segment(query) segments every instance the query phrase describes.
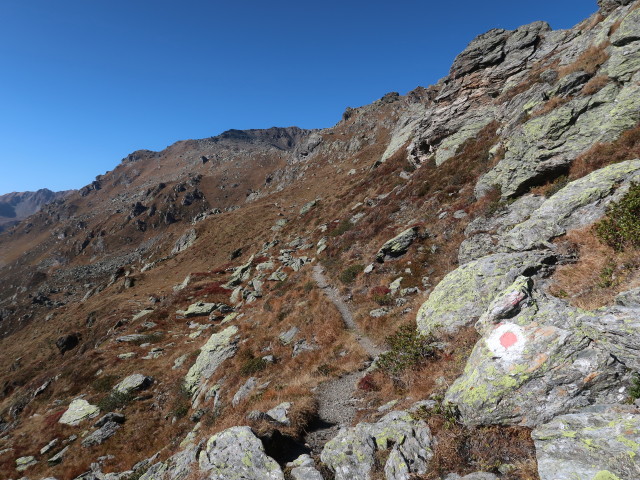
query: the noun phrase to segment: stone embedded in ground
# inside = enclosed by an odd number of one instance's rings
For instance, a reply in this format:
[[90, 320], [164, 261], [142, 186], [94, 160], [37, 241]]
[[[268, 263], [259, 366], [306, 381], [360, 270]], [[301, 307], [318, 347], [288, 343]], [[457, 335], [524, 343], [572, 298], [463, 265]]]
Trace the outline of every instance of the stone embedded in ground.
[[68, 409], [64, 413], [59, 420], [59, 423], [73, 426], [77, 425], [83, 421], [97, 416], [100, 410], [97, 406], [89, 404], [85, 399], [75, 399], [70, 404]]
[[81, 442], [82, 446], [87, 447], [98, 445], [102, 444], [109, 438], [114, 435], [120, 427], [120, 424], [114, 421], [108, 421], [99, 427], [100, 428], [87, 436]]
[[50, 458], [48, 459], [48, 463], [51, 467], [52, 466], [56, 465], [61, 464], [70, 447], [69, 445], [68, 445], [59, 452]]
[[186, 318], [190, 318], [198, 316], [206, 316], [210, 314], [218, 307], [218, 304], [214, 303], [197, 302], [191, 305], [181, 314]]
[[535, 444], [540, 480], [572, 480], [577, 479], [600, 480], [631, 479], [640, 478], [640, 411], [636, 407], [621, 405], [601, 405], [582, 410], [576, 413], [559, 416], [547, 423], [537, 427], [532, 433]]
[[284, 475], [277, 462], [266, 455], [263, 444], [253, 433], [249, 427], [238, 426], [223, 431], [209, 438], [205, 446], [199, 454], [199, 463], [200, 471], [206, 474], [210, 480], [242, 480], [246, 479], [277, 480], [284, 480]]
[[125, 415], [118, 413], [114, 412], [110, 412], [101, 417], [98, 421], [94, 423], [94, 426], [99, 428], [109, 422], [114, 422], [119, 424], [123, 424], [126, 419]]
[[182, 236], [178, 238], [171, 253], [173, 254], [177, 254], [187, 249], [192, 246], [195, 242], [197, 238], [197, 234], [195, 229], [188, 229]]
[[237, 338], [238, 328], [234, 326], [230, 326], [218, 333], [214, 333], [200, 350], [201, 351], [196, 360], [189, 370], [184, 381], [184, 387], [190, 394], [194, 394], [198, 389], [218, 368], [225, 360], [233, 356], [237, 350]]
[[290, 420], [288, 416], [288, 413], [292, 405], [290, 402], [284, 402], [265, 412], [271, 419], [281, 424], [288, 426], [290, 425]]
[[235, 394], [232, 400], [232, 405], [236, 406], [247, 398], [247, 396], [256, 388], [257, 384], [257, 377], [250, 377], [238, 390]]
[[115, 386], [114, 385], [113, 390], [120, 393], [127, 394], [137, 391], [143, 390], [149, 388], [153, 383], [153, 378], [140, 374], [132, 374], [124, 379]]
[[292, 342], [296, 335], [298, 334], [299, 330], [297, 327], [293, 326], [288, 330], [280, 334], [279, 337], [280, 341], [285, 345], [287, 345]]

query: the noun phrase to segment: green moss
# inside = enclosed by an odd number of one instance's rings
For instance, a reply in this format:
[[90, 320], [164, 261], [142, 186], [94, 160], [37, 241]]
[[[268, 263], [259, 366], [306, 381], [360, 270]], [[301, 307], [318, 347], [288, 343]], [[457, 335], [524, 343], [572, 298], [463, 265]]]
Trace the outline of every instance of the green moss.
[[602, 471], [600, 471], [594, 476], [592, 480], [623, 480], [619, 478], [619, 477], [612, 473], [606, 470]]

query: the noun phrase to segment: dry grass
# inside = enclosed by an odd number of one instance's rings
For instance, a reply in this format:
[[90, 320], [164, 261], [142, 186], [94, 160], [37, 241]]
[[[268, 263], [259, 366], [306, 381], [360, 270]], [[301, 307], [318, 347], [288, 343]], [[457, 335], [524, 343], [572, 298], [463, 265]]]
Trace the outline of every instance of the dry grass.
[[640, 158], [640, 124], [634, 128], [628, 130], [624, 132], [615, 140], [609, 143], [598, 143], [576, 158], [570, 167], [569, 176], [571, 180], [583, 177], [596, 170], [612, 164], [631, 159]]
[[640, 258], [636, 250], [617, 252], [602, 243], [595, 235], [591, 226], [570, 232], [567, 236], [558, 242], [565, 252], [578, 255], [577, 261], [572, 264], [560, 266], [553, 275], [553, 283], [550, 288], [550, 292], [558, 297], [568, 299], [573, 305], [586, 310], [591, 310], [612, 303], [615, 296], [620, 292], [640, 285]]
[[543, 105], [539, 108], [535, 110], [531, 113], [529, 118], [533, 118], [545, 115], [546, 114], [567, 103], [574, 98], [570, 96], [565, 97], [561, 97], [555, 96], [550, 99]]
[[569, 65], [563, 66], [558, 69], [559, 77], [561, 78], [578, 71], [583, 71], [588, 74], [593, 75], [597, 72], [601, 65], [607, 61], [609, 56], [605, 49], [611, 44], [607, 41], [589, 47], [577, 57], [575, 61]]
[[593, 77], [585, 84], [581, 90], [581, 95], [593, 95], [610, 83], [609, 77], [605, 75], [599, 75], [594, 77]]

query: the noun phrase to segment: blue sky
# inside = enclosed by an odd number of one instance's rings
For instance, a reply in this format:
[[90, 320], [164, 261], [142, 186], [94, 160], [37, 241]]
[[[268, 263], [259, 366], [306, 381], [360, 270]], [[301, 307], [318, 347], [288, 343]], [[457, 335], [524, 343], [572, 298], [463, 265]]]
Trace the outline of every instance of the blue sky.
[[538, 0], [534, 2], [507, 0], [432, 2], [424, 0], [327, 0], [323, 2], [246, 0], [231, 2], [195, 0], [1, 0], [0, 11], [0, 193], [47, 188], [54, 190], [79, 188], [118, 164], [128, 153], [141, 148], [160, 150], [180, 139], [209, 137], [231, 128], [265, 128], [273, 126], [328, 127], [338, 122], [345, 107], [368, 104], [391, 90], [405, 93], [419, 85], [428, 86], [447, 74], [452, 61], [474, 36], [494, 27], [511, 28], [537, 20], [546, 20], [555, 28], [569, 28], [597, 10], [595, 0]]

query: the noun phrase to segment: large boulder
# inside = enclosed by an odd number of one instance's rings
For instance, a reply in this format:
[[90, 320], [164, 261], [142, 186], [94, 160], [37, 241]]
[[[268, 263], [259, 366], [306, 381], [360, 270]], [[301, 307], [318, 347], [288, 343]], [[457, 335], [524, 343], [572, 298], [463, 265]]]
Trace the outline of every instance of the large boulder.
[[59, 420], [59, 423], [74, 426], [87, 419], [96, 417], [100, 411], [99, 407], [90, 404], [85, 399], [75, 399], [70, 404], [68, 409], [64, 413]]
[[596, 403], [624, 401], [626, 395], [624, 386], [629, 381], [627, 368], [614, 357], [601, 342], [594, 342], [584, 327], [587, 321], [597, 322], [597, 313], [583, 312], [558, 299], [546, 295], [534, 289], [531, 280], [520, 278], [496, 297], [478, 323], [477, 328], [483, 336], [474, 348], [462, 376], [456, 380], [446, 393], [446, 400], [458, 406], [463, 423], [472, 425], [489, 424], [515, 424], [534, 426], [547, 422], [557, 415]]
[[432, 438], [430, 430], [423, 420], [415, 420], [407, 411], [395, 411], [386, 415], [376, 423], [359, 423], [354, 427], [341, 429], [337, 436], [326, 444], [321, 454], [322, 462], [335, 473], [335, 480], [369, 480], [375, 461], [375, 451], [391, 449], [384, 468], [387, 480], [406, 480], [413, 474], [424, 474], [433, 455], [431, 448]]
[[640, 478], [640, 412], [636, 407], [603, 405], [586, 409], [577, 413], [558, 416], [548, 423], [538, 427], [531, 433], [535, 443], [540, 480], [628, 480]]
[[315, 467], [315, 462], [309, 455], [303, 454], [295, 460], [286, 465], [291, 468], [290, 475], [293, 480], [323, 480], [323, 478], [319, 471]]
[[196, 360], [189, 370], [184, 381], [184, 388], [191, 394], [195, 394], [204, 381], [211, 377], [211, 376], [225, 360], [233, 356], [237, 350], [237, 341], [236, 336], [239, 329], [235, 326], [231, 326], [218, 333], [213, 334], [201, 349], [201, 351]]
[[272, 480], [284, 480], [284, 475], [277, 462], [266, 455], [262, 442], [254, 435], [249, 427], [241, 426], [228, 429], [209, 438], [205, 446], [199, 454], [199, 461], [200, 471], [207, 473], [209, 480], [247, 480], [251, 479]]
[[447, 332], [454, 332], [460, 328], [474, 323], [485, 310], [500, 291], [512, 284], [517, 277], [523, 274], [531, 275], [545, 264], [554, 261], [554, 257], [549, 251], [536, 251], [534, 252], [508, 253], [491, 255], [461, 266], [446, 276], [435, 288], [427, 300], [421, 307], [417, 315], [418, 330], [425, 335], [440, 329]]
[[187, 249], [192, 246], [195, 242], [197, 238], [197, 233], [194, 229], [190, 229], [184, 233], [181, 237], [179, 237], [174, 246], [171, 253], [173, 254], [177, 254]]

